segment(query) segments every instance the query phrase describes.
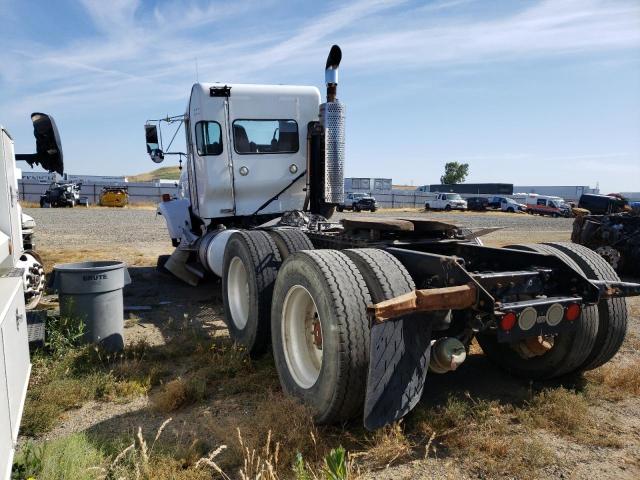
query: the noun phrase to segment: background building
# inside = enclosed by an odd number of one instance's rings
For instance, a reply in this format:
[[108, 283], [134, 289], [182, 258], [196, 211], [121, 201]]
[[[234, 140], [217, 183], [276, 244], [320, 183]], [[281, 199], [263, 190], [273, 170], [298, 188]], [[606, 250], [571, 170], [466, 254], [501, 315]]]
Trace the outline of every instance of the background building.
[[345, 185], [344, 183], [345, 192], [364, 192], [369, 193], [391, 191], [392, 189], [392, 179], [388, 178], [363, 178], [349, 177], [345, 179]]

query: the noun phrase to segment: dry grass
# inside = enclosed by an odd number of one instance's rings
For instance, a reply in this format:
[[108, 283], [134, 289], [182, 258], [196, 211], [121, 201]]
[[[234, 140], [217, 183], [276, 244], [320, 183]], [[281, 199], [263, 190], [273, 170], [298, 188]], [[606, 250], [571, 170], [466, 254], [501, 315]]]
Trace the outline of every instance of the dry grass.
[[623, 348], [627, 348], [635, 352], [640, 352], [640, 336], [632, 332], [628, 332], [623, 343]]
[[[279, 392], [271, 392], [251, 404], [251, 414], [247, 416], [226, 418], [221, 420], [217, 419], [210, 427], [215, 437], [228, 446], [229, 450], [225, 457], [226, 466], [240, 466], [244, 461], [246, 450], [260, 452], [268, 437], [271, 443], [279, 445], [279, 455], [273, 466], [277, 470], [289, 471], [298, 452], [311, 464], [320, 462], [328, 451], [328, 446], [313, 421], [310, 411], [303, 405]], [[242, 435], [242, 443], [239, 443], [237, 433], [238, 428]]]
[[364, 450], [352, 455], [362, 468], [373, 469], [387, 468], [392, 465], [400, 463], [408, 459], [413, 455], [415, 446], [405, 434], [402, 422], [398, 422], [387, 426], [375, 432], [371, 437], [367, 438]]
[[206, 391], [206, 383], [193, 377], [188, 380], [178, 378], [170, 381], [164, 385], [161, 391], [152, 398], [152, 402], [154, 406], [158, 411], [168, 413], [190, 404], [196, 403], [204, 398]]
[[585, 375], [591, 385], [596, 387], [594, 391], [589, 394], [593, 398], [604, 398], [615, 401], [621, 400], [630, 396], [636, 396], [640, 395], [640, 358], [636, 357], [622, 364], [618, 363], [609, 363], [595, 370], [589, 372]]
[[449, 397], [446, 404], [418, 411], [413, 419], [414, 425], [412, 430], [421, 436], [425, 456], [451, 456], [455, 457], [482, 476], [499, 477], [507, 476], [517, 478], [525, 476], [530, 477], [543, 477], [543, 468], [561, 462], [532, 431], [524, 431], [514, 422], [517, 409], [511, 406], [504, 406], [495, 401], [477, 400], [468, 395], [463, 398]]
[[587, 396], [564, 388], [557, 388], [550, 390], [544, 390], [536, 395], [524, 408], [518, 411], [517, 417], [526, 427], [542, 429], [584, 445], [618, 448], [622, 446], [622, 442], [616, 433], [617, 427], [615, 419], [610, 417], [603, 422], [599, 422], [590, 407]]
[[538, 394], [529, 402], [528, 407], [521, 410], [518, 416], [524, 424], [551, 431], [563, 436], [575, 436], [584, 432], [590, 427], [589, 405], [583, 396], [563, 388], [558, 388], [551, 390], [544, 390]]

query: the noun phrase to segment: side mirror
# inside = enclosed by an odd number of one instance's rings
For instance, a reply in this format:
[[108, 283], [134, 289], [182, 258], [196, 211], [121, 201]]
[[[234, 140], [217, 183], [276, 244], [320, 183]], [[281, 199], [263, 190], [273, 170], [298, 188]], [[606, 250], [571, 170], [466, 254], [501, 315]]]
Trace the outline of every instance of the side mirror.
[[158, 130], [156, 125], [149, 124], [145, 124], [144, 128], [145, 128], [146, 145], [147, 151], [152, 161], [156, 163], [161, 163], [164, 159], [164, 154], [160, 148]]
[[41, 113], [33, 113], [31, 116], [34, 128], [34, 136], [36, 140], [36, 154], [16, 154], [15, 159], [25, 161], [31, 166], [38, 164], [50, 172], [56, 172], [62, 175], [64, 171], [63, 154], [59, 134], [54, 120], [51, 116]]

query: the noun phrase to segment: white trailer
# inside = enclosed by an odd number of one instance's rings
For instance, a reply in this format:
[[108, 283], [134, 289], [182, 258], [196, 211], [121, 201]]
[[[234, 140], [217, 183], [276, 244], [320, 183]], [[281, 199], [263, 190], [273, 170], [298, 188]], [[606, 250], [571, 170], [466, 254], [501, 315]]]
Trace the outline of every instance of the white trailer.
[[[640, 285], [621, 283], [614, 273], [603, 278], [589, 275], [594, 264], [600, 273], [604, 260], [572, 245], [523, 245], [499, 250], [480, 246], [476, 233], [442, 222], [416, 219], [350, 218], [337, 223], [329, 219], [344, 197], [344, 107], [336, 98], [341, 50], [333, 45], [326, 64], [327, 101], [321, 104], [316, 87], [275, 85], [195, 84], [185, 114], [148, 122], [145, 128], [148, 154], [158, 163], [171, 154], [186, 156], [186, 167], [181, 176], [182, 195], [159, 204], [176, 251], [168, 258], [159, 258], [159, 266], [194, 285], [206, 274], [220, 275], [226, 323], [231, 337], [256, 357], [271, 348], [283, 390], [308, 405], [319, 423], [341, 422], [363, 412], [365, 426], [371, 430], [402, 417], [416, 405], [423, 393], [427, 372], [444, 373], [456, 369], [465, 359], [470, 340], [477, 338], [486, 354], [505, 369], [526, 377], [547, 378], [593, 368], [609, 360], [619, 349], [627, 323], [626, 308], [595, 308], [598, 302], [624, 302], [623, 296], [640, 293]], [[160, 127], [164, 122], [183, 124], [186, 136], [187, 152], [164, 152]]]

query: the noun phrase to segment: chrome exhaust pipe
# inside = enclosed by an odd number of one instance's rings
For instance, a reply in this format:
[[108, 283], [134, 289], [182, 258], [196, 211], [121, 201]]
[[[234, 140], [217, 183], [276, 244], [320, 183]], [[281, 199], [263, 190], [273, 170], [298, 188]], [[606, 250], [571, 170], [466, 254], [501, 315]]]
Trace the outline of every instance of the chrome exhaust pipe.
[[337, 98], [338, 70], [342, 57], [340, 46], [333, 45], [328, 56], [325, 69], [325, 79], [327, 91], [327, 102], [320, 105], [320, 120], [325, 135], [325, 164], [324, 201], [329, 204], [341, 204], [344, 199], [345, 125], [345, 107]]

